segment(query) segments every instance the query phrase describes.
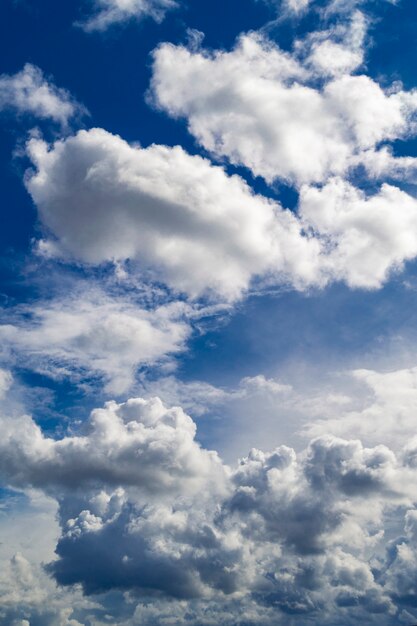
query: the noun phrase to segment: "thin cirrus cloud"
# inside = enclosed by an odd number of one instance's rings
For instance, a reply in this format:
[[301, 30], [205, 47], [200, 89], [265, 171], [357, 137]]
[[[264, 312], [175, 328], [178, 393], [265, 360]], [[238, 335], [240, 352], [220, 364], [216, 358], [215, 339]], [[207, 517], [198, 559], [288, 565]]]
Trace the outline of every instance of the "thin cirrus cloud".
[[184, 304], [174, 302], [151, 309], [141, 307], [127, 299], [111, 297], [97, 289], [88, 289], [82, 294], [73, 294], [67, 297], [57, 297], [51, 301], [38, 302], [30, 307], [21, 307], [14, 312], [8, 311], [9, 323], [0, 324], [3, 359], [20, 365], [56, 379], [68, 378], [79, 384], [92, 376], [99, 377], [103, 380], [107, 392], [119, 395], [125, 393], [134, 383], [136, 371], [139, 367], [169, 364], [169, 359], [183, 350], [191, 331], [187, 318], [187, 308]]
[[117, 24], [122, 24], [132, 20], [141, 20], [147, 17], [151, 17], [158, 22], [162, 21], [167, 11], [171, 10], [179, 6], [177, 0], [92, 0], [93, 13], [83, 21], [78, 23], [86, 32], [90, 32], [97, 31], [102, 32]]
[[75, 100], [67, 90], [57, 87], [47, 79], [41, 70], [37, 66], [27, 63], [20, 72], [11, 75], [5, 74], [0, 74], [0, 112], [9, 111], [19, 115], [31, 115], [38, 118], [51, 120], [65, 127], [71, 118], [86, 114], [86, 109]]

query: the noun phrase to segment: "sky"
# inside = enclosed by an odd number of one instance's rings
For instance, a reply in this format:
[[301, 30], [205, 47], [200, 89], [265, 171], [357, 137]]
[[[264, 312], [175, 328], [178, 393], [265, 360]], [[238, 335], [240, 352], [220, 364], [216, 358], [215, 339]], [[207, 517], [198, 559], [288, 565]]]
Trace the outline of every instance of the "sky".
[[70, 0], [3, 0], [0, 6], [0, 402], [0, 626], [411, 626], [417, 623], [417, 55], [417, 6], [412, 0]]

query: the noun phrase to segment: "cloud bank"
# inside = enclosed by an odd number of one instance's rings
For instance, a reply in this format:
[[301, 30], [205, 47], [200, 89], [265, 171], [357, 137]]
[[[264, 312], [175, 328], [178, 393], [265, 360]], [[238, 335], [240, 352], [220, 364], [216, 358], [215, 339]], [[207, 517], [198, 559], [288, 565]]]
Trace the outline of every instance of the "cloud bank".
[[[205, 450], [195, 440], [195, 423], [179, 408], [166, 408], [159, 399], [143, 400], [138, 398], [119, 404], [110, 401], [104, 408], [93, 411], [84, 433], [69, 435], [58, 441], [45, 437], [29, 416], [11, 420], [2, 418], [1, 473], [4, 483], [19, 488], [35, 486], [58, 499], [61, 534], [56, 548], [57, 558], [47, 568], [61, 585], [81, 584], [86, 595], [121, 590], [136, 596], [137, 616], [144, 612], [143, 624], [161, 623], [165, 598], [174, 600], [170, 610], [175, 612], [184, 600], [190, 601], [190, 624], [226, 623], [237, 601], [251, 617], [251, 624], [287, 623], [292, 615], [303, 625], [320, 610], [324, 623], [357, 618], [388, 622], [416, 601], [411, 581], [415, 575], [413, 538], [415, 531], [415, 451], [412, 445], [396, 454], [384, 445], [366, 448], [358, 440], [347, 440], [328, 435], [314, 440], [299, 454], [284, 445], [268, 453], [254, 449], [234, 467], [225, 466], [216, 453]], [[395, 531], [385, 557], [380, 548], [386, 541], [383, 532], [395, 520]], [[153, 605], [154, 617], [146, 617], [147, 598], [162, 598], [162, 603]], [[402, 573], [408, 567], [407, 584]]]

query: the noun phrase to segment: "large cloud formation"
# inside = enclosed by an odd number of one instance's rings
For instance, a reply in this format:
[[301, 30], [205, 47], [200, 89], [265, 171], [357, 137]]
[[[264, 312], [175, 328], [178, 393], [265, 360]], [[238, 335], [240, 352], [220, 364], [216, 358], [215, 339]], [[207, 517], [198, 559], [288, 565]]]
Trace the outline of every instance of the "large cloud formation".
[[[218, 159], [227, 159], [233, 165], [243, 165], [271, 185], [281, 180], [294, 187], [300, 199], [294, 212], [285, 209], [277, 202], [255, 193], [240, 175], [231, 175], [205, 158], [190, 155], [181, 148], [156, 145], [142, 148], [96, 127], [50, 145], [37, 138], [28, 142], [28, 153], [36, 168], [25, 179], [46, 231], [43, 251], [90, 264], [129, 259], [171, 288], [194, 298], [208, 294], [224, 300], [235, 301], [256, 282], [290, 285], [298, 289], [324, 285], [335, 280], [343, 280], [351, 287], [378, 289], [392, 273], [417, 255], [417, 202], [398, 185], [416, 176], [417, 159], [395, 155], [389, 143], [413, 136], [417, 111], [417, 93], [397, 85], [384, 89], [373, 79], [357, 72], [363, 61], [368, 20], [358, 9], [349, 18], [294, 43], [293, 52], [285, 52], [259, 32], [242, 35], [232, 51], [209, 51], [164, 43], [155, 50], [151, 91], [156, 104], [172, 116], [185, 118], [196, 141]], [[361, 190], [355, 186], [358, 172], [367, 179]]]
[[[271, 450], [254, 449], [230, 466], [198, 441], [196, 424], [180, 406], [169, 407], [158, 396], [110, 402], [92, 412], [86, 423], [74, 422], [60, 439], [48, 436], [30, 415], [0, 416], [0, 481], [8, 490], [39, 490], [57, 503], [59, 528], [55, 557], [43, 568], [59, 586], [48, 585], [49, 602], [26, 559], [16, 554], [0, 581], [0, 618], [14, 626], [74, 626], [110, 623], [147, 626], [187, 623], [191, 626], [305, 626], [312, 623], [334, 625], [413, 623], [416, 610], [417, 441], [412, 438], [416, 371], [412, 369], [387, 375], [362, 369], [353, 374], [371, 390], [371, 401], [342, 409], [344, 398], [333, 398], [333, 414], [317, 416], [326, 396], [303, 431], [314, 437], [301, 452], [284, 445], [275, 448], [270, 429]], [[414, 157], [397, 158], [388, 143], [414, 134], [417, 94], [395, 84], [390, 90], [358, 72], [364, 59], [366, 18], [356, 11], [349, 21], [305, 37], [289, 54], [258, 33], [241, 36], [234, 50], [214, 52], [165, 44], [155, 50], [151, 91], [156, 104], [172, 116], [185, 119], [193, 136], [214, 158], [247, 168], [249, 176], [262, 176], [269, 185], [284, 181], [296, 189], [299, 199], [293, 212], [254, 192], [244, 178], [178, 147], [155, 145], [143, 148], [101, 129], [84, 130], [49, 144], [38, 138], [30, 139], [27, 150], [35, 168], [27, 173], [26, 185], [38, 209], [45, 238], [37, 248], [44, 255], [95, 266], [110, 261], [140, 273], [141, 280], [159, 281], [192, 299], [208, 295], [234, 302], [255, 283], [289, 284], [299, 290], [341, 279], [353, 287], [376, 288], [417, 253], [417, 200], [393, 183], [417, 171]], [[193, 306], [175, 301], [150, 307], [97, 292], [10, 310], [11, 322], [0, 327], [4, 354], [14, 362], [53, 375], [100, 374], [116, 396], [133, 385], [136, 368], [158, 364], [183, 348], [190, 330], [186, 317]], [[165, 380], [167, 395], [186, 395], [202, 416], [209, 404], [229, 400], [241, 407], [257, 404], [251, 428], [261, 429], [262, 400], [269, 397], [268, 411], [302, 404], [292, 387], [261, 375], [244, 378], [234, 391], [199, 383], [179, 386], [173, 378]], [[73, 113], [68, 98], [30, 68], [21, 76], [3, 77], [3, 106], [65, 124]], [[159, 20], [174, 1], [98, 0], [96, 14], [83, 25], [86, 30], [104, 30], [112, 24], [148, 14]], [[280, 5], [298, 13], [314, 2], [289, 0]], [[356, 172], [364, 172], [374, 191], [355, 187]], [[0, 395], [5, 395], [11, 383], [10, 375], [0, 370]], [[332, 1], [326, 7], [332, 11], [361, 3]], [[70, 601], [62, 596], [64, 587], [74, 591]], [[80, 589], [88, 599], [80, 607]], [[93, 605], [100, 596], [101, 614]]]
[[227, 300], [237, 299], [257, 277], [272, 283], [290, 284], [300, 289], [313, 285], [324, 285], [331, 280], [344, 280], [353, 287], [378, 288], [392, 271], [417, 255], [417, 202], [412, 196], [392, 185], [385, 184], [373, 195], [368, 196], [340, 178], [332, 178], [321, 188], [305, 184], [301, 189], [298, 215], [282, 208], [279, 203], [255, 194], [241, 177], [227, 175], [223, 169], [198, 156], [190, 156], [182, 148], [153, 145], [147, 148], [136, 147], [101, 129], [93, 129], [56, 142], [51, 148], [43, 140], [31, 139], [27, 150], [37, 170], [28, 174], [26, 184], [38, 208], [41, 221], [55, 237], [43, 244], [44, 251], [94, 264], [130, 259], [138, 261], [142, 272], [146, 270], [173, 288], [194, 297], [208, 292]]
[[[340, 42], [326, 33], [318, 33], [300, 44], [293, 55], [285, 52], [272, 42], [256, 33], [242, 36], [232, 51], [193, 51], [181, 46], [163, 44], [154, 53], [152, 89], [157, 105], [174, 117], [182, 117], [187, 120], [189, 130], [200, 144], [217, 157], [226, 157], [235, 165], [245, 165], [256, 175], [264, 177], [267, 181], [282, 180], [295, 184], [325, 182], [330, 176], [343, 175], [371, 154], [374, 158], [380, 143], [407, 136], [415, 128], [410, 122], [417, 109], [417, 94], [399, 89], [384, 91], [377, 82], [365, 75], [350, 75], [362, 61], [361, 40], [363, 36], [364, 18], [358, 13]], [[318, 76], [325, 80], [318, 83]]]
[[[1, 473], [3, 483], [16, 488], [33, 485], [58, 499], [61, 536], [56, 547], [57, 559], [48, 564], [48, 570], [62, 586], [80, 583], [87, 595], [122, 590], [136, 596], [137, 615], [144, 610], [143, 624], [165, 623], [154, 605], [155, 616], [146, 618], [146, 602], [153, 597], [163, 599], [174, 599], [173, 612], [183, 600], [189, 601], [190, 624], [237, 623], [229, 614], [237, 601], [251, 614], [250, 624], [287, 623], [292, 615], [304, 625], [319, 609], [325, 623], [352, 623], [356, 617], [387, 624], [416, 602], [415, 591], [410, 583], [416, 575], [413, 563], [413, 539], [415, 532], [415, 458], [409, 449], [396, 455], [386, 445], [366, 448], [358, 441], [326, 436], [314, 440], [300, 455], [284, 445], [266, 454], [255, 449], [234, 468], [224, 466], [216, 453], [205, 450], [195, 441], [195, 423], [179, 408], [167, 408], [157, 399], [133, 399], [121, 404], [111, 402], [93, 412], [84, 432], [55, 440], [45, 437], [29, 416], [11, 420], [2, 418]], [[381, 551], [385, 530], [396, 519], [397, 528], [385, 559]], [[406, 564], [409, 572], [407, 585], [401, 573]]]
[[201, 157], [188, 155], [182, 148], [153, 145], [147, 148], [132, 146], [120, 138], [100, 129], [92, 129], [55, 143], [50, 149], [42, 140], [31, 140], [27, 149], [37, 169], [27, 180], [27, 186], [38, 208], [42, 221], [58, 239], [55, 245], [60, 252], [89, 263], [98, 263], [108, 260], [140, 259], [143, 268], [151, 269], [168, 284], [193, 296], [211, 290], [227, 299], [235, 299], [247, 287], [252, 277], [270, 272], [278, 273], [296, 283], [315, 282], [315, 268], [318, 249], [316, 242], [302, 236], [300, 224], [292, 214], [269, 200], [253, 193], [240, 176], [231, 176]]

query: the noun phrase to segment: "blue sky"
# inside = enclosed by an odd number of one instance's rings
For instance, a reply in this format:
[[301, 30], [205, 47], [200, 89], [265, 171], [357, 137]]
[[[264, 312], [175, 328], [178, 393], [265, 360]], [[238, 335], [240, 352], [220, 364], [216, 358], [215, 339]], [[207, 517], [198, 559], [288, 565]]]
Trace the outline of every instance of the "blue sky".
[[417, 622], [417, 520], [415, 408], [417, 404], [416, 320], [417, 302], [417, 103], [416, 54], [417, 12], [414, 0], [83, 0], [68, 2], [5, 0], [0, 8], [0, 157], [1, 163], [0, 358], [0, 624], [7, 626], [182, 626], [226, 626], [412, 624]]

